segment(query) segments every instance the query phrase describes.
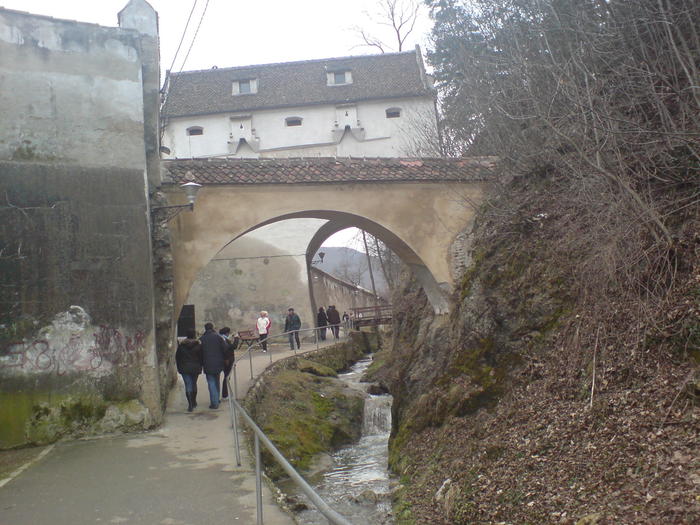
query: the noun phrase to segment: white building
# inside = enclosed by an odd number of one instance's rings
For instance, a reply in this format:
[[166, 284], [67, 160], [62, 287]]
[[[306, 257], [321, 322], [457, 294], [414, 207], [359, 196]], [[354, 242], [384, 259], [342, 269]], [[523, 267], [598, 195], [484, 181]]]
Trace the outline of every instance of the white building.
[[[426, 75], [419, 47], [409, 52], [203, 70], [171, 74], [165, 86], [165, 102], [161, 112], [164, 133], [162, 143], [169, 151], [168, 158], [218, 157], [386, 157], [435, 156], [439, 155], [434, 91], [430, 77]], [[300, 298], [308, 295], [304, 253], [310, 239], [325, 221], [317, 219], [292, 219], [268, 225], [245, 235], [241, 242], [235, 241], [218, 254], [230, 264], [211, 262], [198, 278], [189, 301], [195, 303], [199, 324], [223, 309], [229, 314], [217, 314], [217, 323], [229, 324], [236, 329], [249, 328], [242, 318], [252, 327], [261, 304], [272, 308], [281, 301], [291, 301], [297, 310], [306, 326], [312, 325], [316, 314]], [[260, 283], [275, 283], [277, 268], [250, 266], [250, 261], [263, 261], [265, 256], [279, 257], [279, 250], [293, 259], [285, 268], [299, 268], [289, 273], [284, 287], [260, 287]], [[231, 280], [231, 264], [249, 264]], [[253, 289], [255, 300], [247, 298]]]
[[163, 145], [170, 149], [169, 158], [216, 157], [274, 157], [343, 156], [392, 157], [434, 154], [437, 132], [434, 89], [423, 65], [420, 48], [408, 52], [213, 69], [170, 74], [163, 111], [164, 123]]

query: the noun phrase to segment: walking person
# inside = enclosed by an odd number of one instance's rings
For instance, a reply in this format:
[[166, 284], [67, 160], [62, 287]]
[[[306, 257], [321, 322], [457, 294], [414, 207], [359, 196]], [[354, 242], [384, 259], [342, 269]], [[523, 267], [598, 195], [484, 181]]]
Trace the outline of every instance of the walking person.
[[328, 309], [327, 315], [329, 324], [334, 337], [336, 340], [339, 339], [340, 321], [341, 323], [340, 315], [338, 311], [335, 307], [335, 305], [331, 305]]
[[301, 327], [301, 321], [299, 316], [295, 312], [293, 308], [289, 308], [288, 313], [285, 319], [285, 324], [284, 331], [288, 332], [290, 348], [294, 351], [294, 341], [296, 341], [297, 348], [300, 349], [299, 331]]
[[227, 349], [226, 341], [215, 331], [212, 323], [205, 323], [205, 333], [199, 338], [202, 346], [203, 369], [206, 376], [210, 399], [209, 409], [215, 409], [219, 407], [220, 375], [224, 369], [224, 365]]
[[328, 318], [325, 311], [323, 307], [319, 307], [317, 317], [317, 324], [319, 336], [321, 341], [326, 341], [326, 333], [328, 322]]
[[257, 320], [256, 325], [257, 332], [259, 336], [259, 341], [262, 347], [262, 351], [267, 353], [267, 341], [271, 324], [271, 320], [268, 315], [268, 311], [261, 311]]
[[188, 404], [187, 412], [192, 412], [197, 405], [196, 401], [198, 376], [202, 373], [202, 349], [200, 341], [196, 339], [196, 335], [194, 330], [188, 330], [186, 334], [186, 339], [179, 343], [176, 352], [176, 364], [178, 373], [180, 373], [184, 381], [186, 397]]
[[238, 337], [231, 338], [231, 329], [228, 327], [223, 327], [219, 332], [219, 334], [224, 340], [226, 344], [226, 351], [223, 370], [224, 374], [221, 399], [227, 399], [229, 394], [228, 389], [228, 384], [227, 380], [231, 372], [235, 359], [234, 351], [238, 346]]
[[350, 317], [346, 310], [345, 312], [344, 310], [342, 317], [343, 326], [344, 326], [346, 333], [350, 330]]

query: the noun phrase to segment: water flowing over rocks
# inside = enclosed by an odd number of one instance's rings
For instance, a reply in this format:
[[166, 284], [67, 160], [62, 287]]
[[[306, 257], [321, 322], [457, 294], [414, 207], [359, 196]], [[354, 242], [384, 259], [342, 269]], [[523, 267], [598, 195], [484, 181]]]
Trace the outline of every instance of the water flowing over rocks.
[[[373, 395], [365, 394], [361, 437], [357, 442], [342, 448], [331, 454], [331, 463], [325, 470], [312, 475], [310, 481], [321, 497], [340, 513], [358, 523], [387, 524], [394, 523], [391, 507], [392, 483], [389, 478], [388, 467], [388, 439], [391, 427], [391, 413], [392, 397], [388, 395]], [[361, 381], [367, 367], [372, 363], [369, 359], [355, 364], [349, 372], [339, 375], [339, 380], [343, 381], [358, 392], [365, 392], [366, 387]], [[296, 521], [301, 524], [315, 524], [323, 521], [323, 517], [310, 504], [307, 508], [297, 512]], [[286, 483], [282, 489], [296, 493], [295, 487]], [[295, 494], [295, 498], [302, 498], [302, 495]]]

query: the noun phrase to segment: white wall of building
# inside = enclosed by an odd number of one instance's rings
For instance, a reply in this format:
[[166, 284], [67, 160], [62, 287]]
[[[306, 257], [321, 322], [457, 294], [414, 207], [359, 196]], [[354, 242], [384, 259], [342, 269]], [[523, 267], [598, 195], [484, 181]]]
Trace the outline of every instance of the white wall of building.
[[[172, 118], [166, 123], [164, 143], [170, 150], [169, 158], [210, 157], [214, 156], [253, 157], [321, 156], [358, 156], [379, 157], [406, 156], [412, 153], [406, 149], [413, 140], [420, 140], [420, 134], [416, 134], [414, 139], [410, 137], [413, 128], [436, 129], [435, 112], [432, 100], [424, 97], [407, 98], [370, 101], [340, 106], [332, 105], [312, 106], [255, 111], [246, 114], [224, 113], [212, 115]], [[286, 126], [285, 119], [289, 117], [301, 117], [302, 126]], [[401, 108], [400, 118], [386, 118], [387, 108]], [[187, 129], [197, 125], [203, 128], [203, 135], [188, 135]], [[240, 137], [246, 138], [251, 147], [237, 148]], [[353, 127], [343, 134], [346, 125]]]

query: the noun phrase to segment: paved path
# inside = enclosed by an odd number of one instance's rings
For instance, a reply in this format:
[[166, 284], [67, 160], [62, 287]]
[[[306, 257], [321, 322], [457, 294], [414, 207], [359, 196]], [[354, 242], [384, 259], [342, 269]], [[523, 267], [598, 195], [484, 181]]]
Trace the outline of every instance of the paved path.
[[[200, 375], [198, 400], [199, 406], [193, 413], [188, 413], [181, 378], [171, 394], [164, 425], [156, 431], [59, 443], [45, 456], [0, 488], [0, 525], [79, 525], [83, 524], [192, 525], [241, 523], [247, 525], [256, 523], [254, 466], [245, 446], [241, 447], [242, 467], [235, 467], [234, 439], [226, 403], [217, 410], [209, 410], [206, 382]], [[290, 525], [294, 520], [275, 505], [270, 489], [264, 485], [264, 525]], [[249, 365], [246, 359], [239, 368], [238, 397], [244, 395], [251, 383]], [[256, 352], [253, 359], [253, 374], [257, 377], [270, 363], [270, 354]], [[274, 361], [293, 354], [280, 345], [274, 345], [272, 354]]]

